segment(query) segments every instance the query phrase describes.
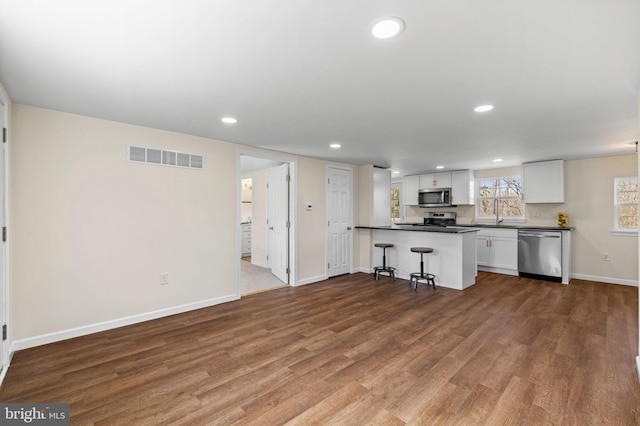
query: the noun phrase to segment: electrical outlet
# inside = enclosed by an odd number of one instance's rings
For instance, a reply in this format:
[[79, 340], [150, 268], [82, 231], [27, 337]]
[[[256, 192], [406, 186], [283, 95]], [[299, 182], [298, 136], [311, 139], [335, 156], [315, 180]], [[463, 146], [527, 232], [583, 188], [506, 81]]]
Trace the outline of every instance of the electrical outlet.
[[604, 253], [603, 256], [603, 261], [610, 261], [610, 255], [608, 253]]
[[169, 274], [167, 273], [160, 273], [160, 285], [168, 285], [169, 283]]

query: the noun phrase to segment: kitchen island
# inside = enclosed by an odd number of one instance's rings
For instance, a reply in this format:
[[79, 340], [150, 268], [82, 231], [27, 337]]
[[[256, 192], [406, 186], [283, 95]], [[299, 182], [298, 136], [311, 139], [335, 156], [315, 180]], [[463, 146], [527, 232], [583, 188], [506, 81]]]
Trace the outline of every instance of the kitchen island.
[[374, 247], [374, 243], [393, 243], [395, 247], [387, 250], [387, 265], [396, 268], [396, 277], [409, 280], [409, 274], [420, 271], [420, 254], [409, 251], [411, 247], [433, 247], [433, 253], [424, 255], [425, 271], [435, 275], [436, 285], [444, 287], [462, 290], [474, 284], [477, 274], [477, 257], [476, 236], [478, 229], [469, 227], [449, 226], [445, 227], [410, 225], [393, 225], [389, 226], [356, 226], [362, 232], [371, 232], [372, 236], [371, 248], [372, 252], [370, 270], [375, 266], [382, 265], [382, 250]]

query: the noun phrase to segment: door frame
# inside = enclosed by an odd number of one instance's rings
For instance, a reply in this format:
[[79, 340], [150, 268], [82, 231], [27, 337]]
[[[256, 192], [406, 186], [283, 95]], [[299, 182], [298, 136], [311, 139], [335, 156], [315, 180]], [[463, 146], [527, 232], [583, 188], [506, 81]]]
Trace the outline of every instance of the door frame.
[[289, 164], [289, 173], [290, 177], [289, 188], [289, 219], [290, 223], [288, 244], [289, 280], [289, 286], [298, 286], [298, 254], [296, 242], [297, 240], [297, 214], [295, 206], [297, 205], [297, 160], [293, 157], [285, 156], [259, 151], [240, 148], [236, 150], [236, 175], [235, 179], [236, 185], [236, 239], [237, 243], [236, 266], [236, 287], [237, 297], [239, 298], [241, 294], [241, 250], [242, 228], [240, 224], [241, 220], [241, 183], [242, 177], [247, 177], [241, 173], [241, 163], [240, 161], [242, 156], [252, 157]]
[[[0, 363], [0, 384], [1, 384], [7, 372], [10, 362], [10, 331], [8, 322], [9, 316], [8, 280], [9, 274], [8, 268], [9, 262], [9, 241], [3, 242], [0, 241], [0, 244], [4, 244], [3, 256], [0, 259], [2, 263], [2, 276], [0, 276], [0, 302], [1, 306], [0, 325], [0, 330], [5, 323], [7, 327], [7, 339], [1, 342], [2, 332], [0, 331]], [[9, 151], [9, 110], [8, 98], [0, 91], [0, 113], [2, 117], [3, 126], [7, 129], [7, 142], [4, 144], [0, 138], [1, 149], [3, 150], [2, 162], [2, 169], [0, 172], [4, 174], [3, 185], [1, 189], [4, 193], [4, 205], [0, 207], [4, 209], [4, 224], [0, 223], [0, 227], [9, 225], [9, 198], [8, 171], [9, 163], [8, 159]]]
[[[330, 213], [330, 190], [328, 185], [329, 173], [329, 169], [334, 169], [346, 171], [350, 173], [350, 177], [349, 190], [350, 194], [349, 205], [349, 221], [351, 228], [351, 232], [349, 232], [349, 273], [354, 274], [354, 189], [354, 170], [352, 167], [327, 164], [325, 171], [325, 180], [327, 183], [325, 187], [326, 213], [326, 220], [328, 224]], [[330, 277], [328, 265], [329, 261], [330, 243], [330, 236], [329, 229], [327, 226], [325, 233], [325, 258], [324, 262], [325, 268], [325, 277], [329, 278]]]

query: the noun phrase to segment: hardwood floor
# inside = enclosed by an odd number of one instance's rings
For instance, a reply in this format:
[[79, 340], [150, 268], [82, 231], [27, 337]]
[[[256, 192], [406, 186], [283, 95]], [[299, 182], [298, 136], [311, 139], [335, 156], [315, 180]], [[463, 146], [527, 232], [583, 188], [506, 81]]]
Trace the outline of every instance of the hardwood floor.
[[416, 294], [404, 280], [373, 279], [371, 275], [355, 274], [297, 288], [291, 287], [258, 294], [218, 306], [17, 352], [0, 391], [1, 402], [70, 402], [72, 424], [160, 424], [353, 425], [450, 424], [527, 425], [631, 425], [640, 424], [640, 387], [634, 366], [638, 348], [638, 288], [576, 280], [566, 285], [480, 272], [477, 284], [464, 291], [421, 286]]

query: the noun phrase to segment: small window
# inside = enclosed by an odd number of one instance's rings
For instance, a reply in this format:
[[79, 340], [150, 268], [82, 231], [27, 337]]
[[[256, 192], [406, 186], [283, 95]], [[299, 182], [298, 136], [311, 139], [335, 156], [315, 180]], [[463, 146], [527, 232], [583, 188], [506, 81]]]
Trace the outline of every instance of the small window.
[[398, 188], [391, 188], [391, 222], [399, 222], [401, 217], [400, 212], [400, 192]]
[[478, 201], [476, 205], [476, 218], [479, 220], [495, 220], [496, 216], [496, 208], [499, 219], [524, 220], [521, 179], [518, 175], [509, 177], [502, 177], [479, 179], [477, 189]]
[[638, 177], [623, 177], [614, 179], [614, 233], [638, 233], [638, 216], [639, 212], [638, 195]]

